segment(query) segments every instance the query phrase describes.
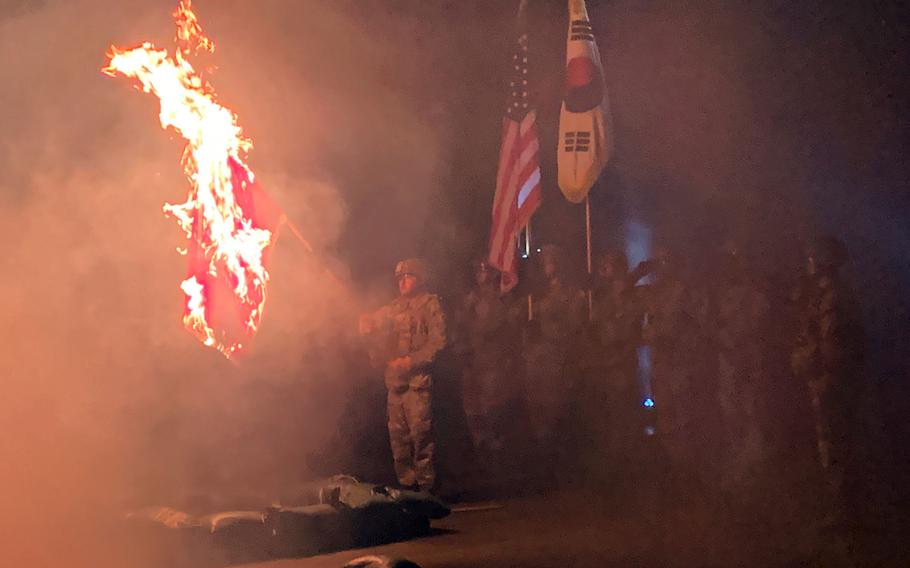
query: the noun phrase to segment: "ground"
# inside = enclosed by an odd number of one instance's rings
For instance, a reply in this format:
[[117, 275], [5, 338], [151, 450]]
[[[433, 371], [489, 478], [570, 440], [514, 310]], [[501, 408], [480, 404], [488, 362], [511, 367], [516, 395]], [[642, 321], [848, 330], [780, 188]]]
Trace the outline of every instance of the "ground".
[[589, 489], [561, 491], [548, 496], [518, 497], [501, 501], [501, 508], [471, 512], [457, 512], [435, 524], [431, 536], [410, 541], [307, 558], [287, 559], [248, 565], [264, 568], [339, 568], [352, 559], [367, 554], [380, 554], [412, 560], [424, 567], [522, 566], [535, 567], [572, 566], [810, 566], [817, 535], [808, 523], [800, 521], [801, 516], [785, 509], [759, 511], [754, 509], [747, 518], [711, 505], [708, 499], [678, 499], [670, 507], [660, 506], [662, 491], [660, 484], [643, 484], [617, 495], [604, 495]]
[[[798, 567], [818, 568], [910, 566], [910, 549], [903, 544], [910, 524], [900, 521], [907, 504], [899, 499], [878, 499], [885, 491], [857, 491], [858, 503], [846, 524], [822, 522], [828, 509], [813, 476], [800, 475], [796, 462], [788, 462], [786, 468], [774, 468], [725, 495], [716, 490], [716, 483], [654, 467], [627, 470], [623, 479], [576, 482], [563, 481], [558, 489], [542, 490], [540, 485], [516, 482], [495, 491], [495, 500], [479, 501], [480, 505], [496, 504], [477, 510], [459, 511], [472, 503], [463, 497], [450, 516], [434, 522], [429, 535], [413, 540], [308, 557], [260, 560], [243, 565], [247, 568], [340, 568], [352, 559], [372, 553], [411, 560], [426, 568], [457, 568], [499, 566], [546, 567], [560, 566], [673, 567]], [[203, 566], [187, 552], [196, 548], [175, 547], [174, 532], [165, 530], [167, 539], [138, 541], [129, 549], [146, 550], [154, 557], [148, 566]], [[246, 558], [258, 558], [253, 540], [239, 551]], [[223, 557], [205, 561], [212, 568], [226, 566]], [[199, 558], [210, 558], [203, 549]]]

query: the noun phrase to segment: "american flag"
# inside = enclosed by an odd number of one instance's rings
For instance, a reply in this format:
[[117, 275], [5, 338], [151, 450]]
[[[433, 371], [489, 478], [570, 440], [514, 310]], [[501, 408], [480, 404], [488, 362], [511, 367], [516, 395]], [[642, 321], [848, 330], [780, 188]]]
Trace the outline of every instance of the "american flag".
[[519, 33], [512, 58], [512, 70], [510, 80], [510, 93], [503, 122], [502, 139], [493, 207], [490, 240], [489, 263], [502, 273], [501, 290], [504, 294], [513, 288], [518, 282], [516, 263], [517, 241], [520, 231], [525, 227], [541, 201], [540, 174], [538, 158], [539, 143], [536, 125], [536, 112], [529, 101], [527, 55], [528, 38], [524, 24], [525, 0], [521, 1], [519, 9]]

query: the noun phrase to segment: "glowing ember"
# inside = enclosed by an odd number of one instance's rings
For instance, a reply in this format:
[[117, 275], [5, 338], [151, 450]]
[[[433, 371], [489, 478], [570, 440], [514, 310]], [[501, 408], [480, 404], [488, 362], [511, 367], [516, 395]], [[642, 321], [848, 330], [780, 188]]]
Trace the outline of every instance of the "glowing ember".
[[[253, 144], [243, 136], [234, 113], [218, 103], [213, 89], [194, 69], [186, 58], [198, 50], [213, 52], [215, 46], [205, 35], [191, 7], [191, 0], [182, 0], [175, 13], [177, 48], [172, 56], [147, 42], [133, 49], [110, 48], [110, 64], [102, 70], [113, 77], [118, 73], [135, 80], [143, 92], [155, 94], [160, 100], [160, 120], [163, 128], [173, 127], [187, 142], [183, 158], [183, 168], [190, 185], [187, 201], [180, 204], [164, 204], [164, 211], [178, 222], [189, 238], [189, 248], [182, 253], [190, 256], [190, 275], [180, 286], [186, 296], [183, 321], [186, 327], [207, 346], [214, 347], [229, 358], [243, 347], [243, 341], [255, 334], [261, 321], [269, 276], [262, 258], [275, 237], [253, 207], [256, 199], [253, 174], [245, 164], [244, 158]], [[233, 295], [232, 317], [240, 323], [232, 328], [227, 324], [213, 327], [212, 320], [218, 318], [214, 309], [219, 283]]]

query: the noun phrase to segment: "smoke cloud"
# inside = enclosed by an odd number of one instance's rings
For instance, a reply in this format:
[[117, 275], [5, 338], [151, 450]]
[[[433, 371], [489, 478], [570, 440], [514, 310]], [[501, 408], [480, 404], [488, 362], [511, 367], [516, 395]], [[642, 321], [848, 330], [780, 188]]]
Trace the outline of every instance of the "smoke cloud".
[[369, 268], [389, 272], [389, 261], [420, 236], [443, 150], [431, 110], [405, 95], [426, 69], [407, 43], [418, 20], [391, 15], [372, 29], [344, 2], [196, 2], [195, 10], [218, 49], [204, 64], [215, 68], [209, 76], [223, 104], [235, 110], [255, 146], [249, 161], [259, 180], [315, 249], [312, 255], [285, 230], [272, 258], [272, 283], [262, 329], [252, 355], [236, 366], [197, 342], [180, 324], [185, 259], [175, 252], [184, 239], [175, 222], [161, 214], [162, 203], [182, 201], [186, 188], [179, 162], [184, 143], [177, 134], [159, 129], [157, 100], [101, 73], [109, 45], [130, 46], [146, 40], [169, 49], [174, 45], [170, 2], [80, 0], [0, 3], [0, 65], [6, 78], [0, 97], [0, 172], [0, 240], [3, 244], [0, 307], [7, 323], [0, 332], [5, 396], [0, 404], [2, 427], [0, 483], [7, 495], [1, 530], [6, 535], [3, 555], [26, 566], [53, 562], [64, 556], [100, 567], [91, 544], [130, 506], [155, 503], [203, 509], [227, 495], [264, 499], [313, 476], [308, 457], [330, 443], [364, 368], [352, 357], [356, 314], [390, 293], [388, 278], [374, 290], [353, 289], [346, 260], [334, 257], [351, 211], [374, 210], [365, 233], [383, 234], [382, 241], [362, 244]]

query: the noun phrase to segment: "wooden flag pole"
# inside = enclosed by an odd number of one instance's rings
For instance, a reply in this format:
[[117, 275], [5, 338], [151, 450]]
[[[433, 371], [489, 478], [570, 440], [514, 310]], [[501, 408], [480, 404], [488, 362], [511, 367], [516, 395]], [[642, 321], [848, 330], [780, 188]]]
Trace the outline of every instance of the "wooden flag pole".
[[[531, 259], [531, 220], [529, 219], [525, 229], [525, 255], [527, 259]], [[529, 291], [527, 298], [528, 316], [528, 321], [533, 321], [533, 300], [532, 293]]]
[[312, 246], [303, 236], [296, 226], [285, 216], [283, 222], [306, 250], [310, 254], [316, 257], [324, 274], [339, 288], [347, 300], [358, 309], [361, 309], [360, 304], [354, 297], [347, 285], [332, 271], [324, 260], [317, 254]]
[[587, 295], [588, 313], [589, 321], [593, 320], [593, 302], [591, 277], [592, 275], [592, 258], [591, 233], [590, 199], [586, 194], [585, 201], [586, 244], [587, 266], [588, 277]]
[[284, 221], [287, 226], [291, 232], [299, 241], [306, 249], [310, 253], [314, 253], [314, 250], [311, 244], [304, 238], [300, 232], [292, 222], [285, 217]]

